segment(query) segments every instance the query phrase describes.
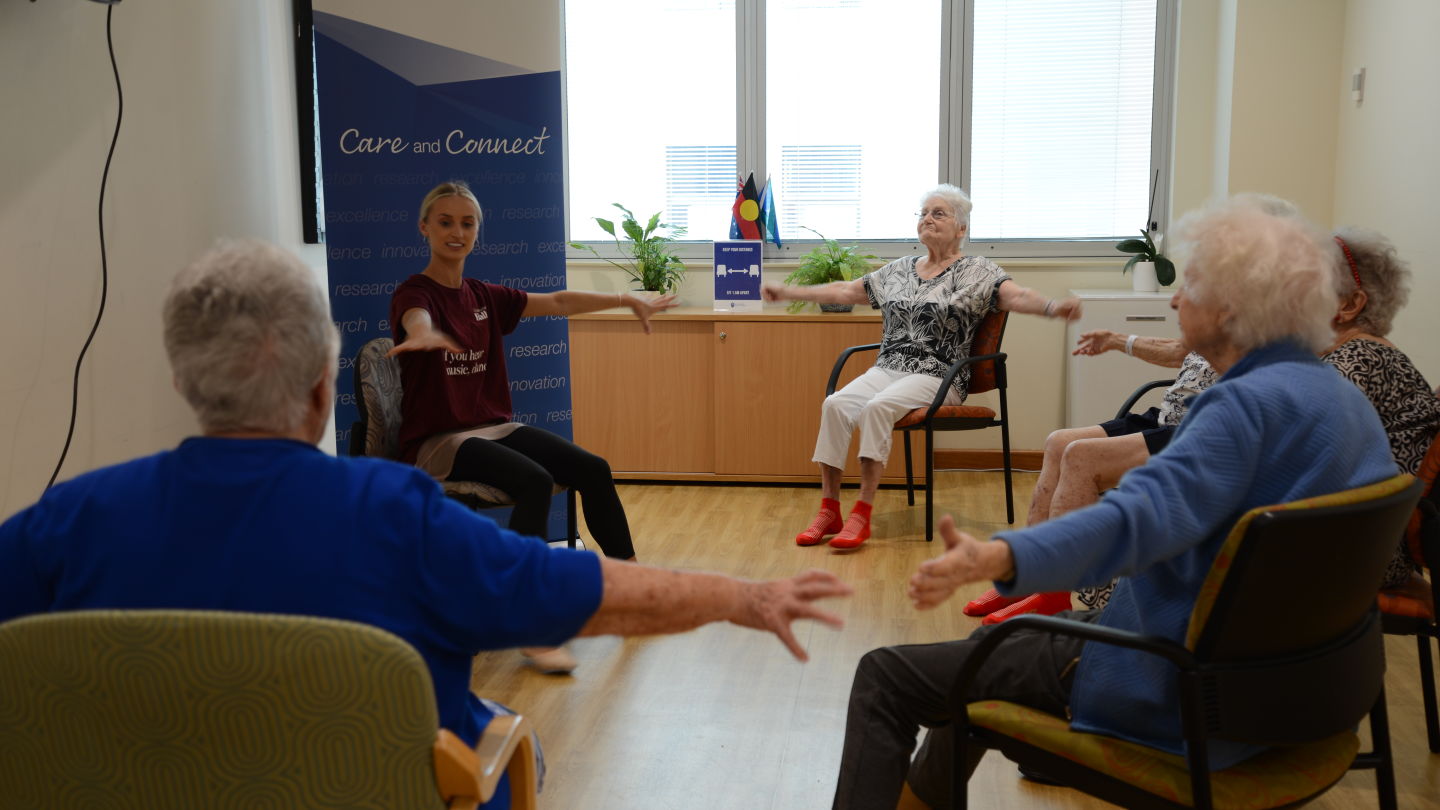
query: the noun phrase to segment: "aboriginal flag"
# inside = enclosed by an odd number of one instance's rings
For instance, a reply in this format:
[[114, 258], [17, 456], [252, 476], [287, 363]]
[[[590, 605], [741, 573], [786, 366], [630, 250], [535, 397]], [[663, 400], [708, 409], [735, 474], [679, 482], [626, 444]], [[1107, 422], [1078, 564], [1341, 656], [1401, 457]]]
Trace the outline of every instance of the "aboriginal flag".
[[732, 219], [731, 234], [732, 238], [763, 240], [760, 204], [760, 197], [752, 172], [740, 187], [732, 209]]

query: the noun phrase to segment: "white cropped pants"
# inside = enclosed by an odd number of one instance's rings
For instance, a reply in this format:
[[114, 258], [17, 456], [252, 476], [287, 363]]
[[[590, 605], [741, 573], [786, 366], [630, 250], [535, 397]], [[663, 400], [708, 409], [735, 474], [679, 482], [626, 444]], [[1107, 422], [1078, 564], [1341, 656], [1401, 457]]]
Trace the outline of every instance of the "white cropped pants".
[[[858, 424], [861, 433], [859, 458], [885, 462], [891, 449], [894, 424], [912, 409], [929, 406], [942, 380], [930, 375], [901, 372], [873, 367], [823, 401], [820, 428], [812, 461], [836, 468], [844, 468], [852, 433]], [[952, 388], [944, 400], [947, 405], [961, 405], [962, 397]]]

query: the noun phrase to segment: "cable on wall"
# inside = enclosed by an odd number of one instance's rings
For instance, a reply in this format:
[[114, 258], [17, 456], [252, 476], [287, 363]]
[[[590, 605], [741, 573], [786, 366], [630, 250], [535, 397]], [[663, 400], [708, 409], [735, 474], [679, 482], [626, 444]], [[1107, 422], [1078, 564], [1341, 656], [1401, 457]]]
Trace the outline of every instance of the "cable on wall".
[[98, 205], [98, 225], [102, 268], [102, 285], [100, 303], [93, 325], [76, 361], [72, 384], [72, 399], [69, 425], [64, 445], [55, 469], [46, 485], [47, 490], [54, 484], [67, 457], [73, 438], [77, 415], [80, 374], [85, 357], [97, 333], [104, 314], [108, 292], [108, 262], [103, 215], [105, 196], [111, 164], [118, 140], [123, 114], [123, 92], [115, 56], [112, 34], [112, 18], [114, 6], [108, 5], [106, 15], [106, 39], [109, 56], [115, 81], [118, 106], [114, 129], [101, 180]]

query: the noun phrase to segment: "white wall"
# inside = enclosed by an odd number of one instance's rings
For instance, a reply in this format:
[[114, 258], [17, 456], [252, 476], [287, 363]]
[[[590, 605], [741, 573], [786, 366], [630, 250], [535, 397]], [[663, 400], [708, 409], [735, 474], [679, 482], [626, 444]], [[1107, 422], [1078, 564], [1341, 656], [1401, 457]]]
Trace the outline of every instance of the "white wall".
[[[1440, 72], [1440, 53], [1433, 41], [1440, 29], [1440, 4], [1431, 0], [1351, 0], [1346, 8], [1341, 68], [1346, 83], [1330, 88], [1337, 103], [1334, 222], [1371, 227], [1389, 236], [1413, 269], [1410, 305], [1398, 316], [1390, 338], [1414, 360], [1432, 386], [1440, 383], [1440, 344], [1435, 327], [1440, 320], [1440, 266], [1430, 252], [1440, 218]], [[1359, 106], [1349, 99], [1348, 77], [1352, 69], [1366, 67], [1365, 97]]]
[[[61, 477], [171, 446], [196, 430], [191, 413], [172, 388], [160, 338], [160, 302], [173, 272], [221, 236], [259, 236], [290, 247], [323, 274], [322, 250], [301, 243], [288, 1], [151, 0], [115, 6], [112, 32], [125, 95], [124, 120], [110, 176], [105, 218], [111, 283], [105, 318], [84, 366], [75, 439]], [[6, 124], [0, 164], [0, 343], [7, 348], [0, 360], [0, 519], [37, 499], [59, 456], [69, 416], [71, 374], [100, 299], [100, 257], [96, 221], [98, 187], [117, 107], [105, 42], [105, 7], [91, 2], [0, 2], [0, 105]]]

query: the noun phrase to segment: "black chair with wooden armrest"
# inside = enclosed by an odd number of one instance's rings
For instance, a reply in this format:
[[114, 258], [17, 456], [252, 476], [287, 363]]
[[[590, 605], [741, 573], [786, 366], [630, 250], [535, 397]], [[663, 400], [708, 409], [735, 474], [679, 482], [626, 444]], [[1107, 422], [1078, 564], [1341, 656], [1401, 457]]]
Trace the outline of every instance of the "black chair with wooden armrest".
[[[1005, 363], [1007, 355], [1000, 351], [1009, 312], [995, 311], [986, 316], [977, 328], [971, 342], [971, 354], [951, 365], [930, 406], [913, 409], [895, 424], [895, 430], [902, 433], [905, 456], [908, 504], [914, 506], [913, 458], [907, 433], [923, 429], [925, 436], [926, 541], [933, 541], [934, 477], [934, 432], [972, 430], [996, 427], [1001, 429], [1003, 465], [1008, 523], [1014, 524], [1014, 509]], [[990, 407], [969, 405], [947, 405], [943, 403], [956, 377], [967, 367], [971, 371], [967, 389], [969, 395], [998, 390], [999, 413]], [[827, 384], [826, 397], [834, 393], [846, 361], [857, 352], [878, 350], [881, 344], [875, 343], [846, 348], [838, 357]]]
[[[1366, 487], [1247, 512], [1232, 529], [1201, 588], [1184, 643], [1048, 616], [1019, 616], [1002, 623], [978, 643], [957, 677], [950, 700], [956, 724], [955, 807], [966, 808], [966, 748], [975, 745], [998, 750], [1006, 757], [1073, 788], [1123, 806], [1135, 808], [1294, 807], [1324, 792], [1350, 769], [1375, 769], [1380, 808], [1397, 807], [1383, 687], [1384, 644], [1373, 590], [1393, 552], [1393, 544], [1377, 539], [1398, 536], [1421, 493], [1421, 483], [1405, 474]], [[1010, 634], [1025, 628], [1079, 636], [1089, 644], [1111, 644], [1162, 656], [1175, 666], [1186, 755], [1182, 757], [1125, 740], [1070, 730], [1068, 720], [1022, 705], [998, 700], [969, 700], [969, 683], [990, 652]], [[1267, 750], [1232, 767], [1210, 772], [1206, 751], [1210, 739], [1270, 746]], [[1360, 753], [1355, 727], [1368, 713], [1373, 751]]]

